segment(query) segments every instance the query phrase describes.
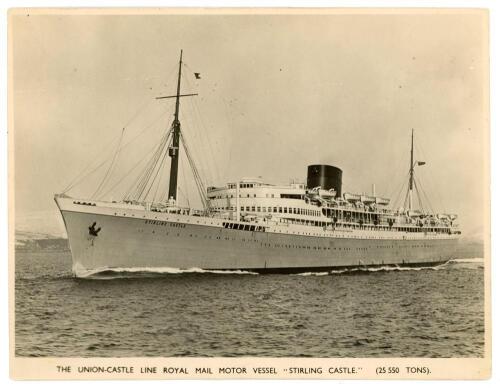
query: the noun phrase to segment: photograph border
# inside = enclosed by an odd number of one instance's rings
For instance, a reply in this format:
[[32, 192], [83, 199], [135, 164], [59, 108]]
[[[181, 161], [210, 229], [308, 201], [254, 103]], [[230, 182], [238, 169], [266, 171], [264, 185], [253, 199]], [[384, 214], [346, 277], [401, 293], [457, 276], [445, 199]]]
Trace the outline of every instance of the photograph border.
[[[423, 358], [294, 358], [256, 358], [252, 357], [238, 358], [161, 358], [157, 357], [151, 358], [27, 358], [15, 356], [15, 339], [14, 324], [15, 316], [14, 293], [15, 271], [15, 231], [13, 227], [15, 222], [15, 202], [14, 181], [15, 177], [13, 119], [14, 115], [12, 77], [13, 68], [12, 47], [12, 25], [10, 21], [13, 16], [24, 13], [28, 9], [10, 9], [8, 16], [8, 117], [8, 151], [9, 168], [8, 172], [9, 212], [8, 246], [9, 252], [9, 322], [10, 374], [13, 379], [49, 379], [53, 380], [82, 379], [187, 379], [199, 379], [195, 374], [170, 376], [160, 373], [156, 375], [142, 375], [136, 372], [141, 366], [156, 366], [161, 370], [164, 366], [193, 368], [198, 367], [244, 367], [248, 368], [266, 366], [279, 368], [290, 367], [322, 367], [324, 371], [333, 366], [342, 366], [362, 369], [351, 375], [331, 375], [324, 373], [320, 376], [308, 376], [303, 378], [326, 379], [412, 379], [425, 380], [448, 379], [488, 379], [491, 374], [492, 337], [491, 328], [491, 260], [490, 207], [491, 203], [490, 190], [490, 104], [486, 104], [484, 147], [489, 152], [484, 158], [485, 186], [484, 216], [487, 221], [484, 243], [485, 255], [484, 259], [485, 315], [485, 358], [463, 358], [445, 359]], [[83, 12], [90, 14], [100, 14], [104, 11], [109, 14], [240, 14], [288, 14], [327, 13], [386, 14], [442, 12], [449, 13], [451, 9], [422, 9], [408, 8], [386, 9], [330, 9], [312, 9], [268, 8], [264, 9], [246, 8], [191, 8], [187, 9], [171, 8], [154, 9], [130, 8], [55, 9], [51, 8], [37, 9], [30, 8], [29, 12], [33, 14], [57, 13], [64, 14], [71, 14]], [[134, 368], [134, 373], [112, 374], [93, 374], [83, 375], [72, 372], [59, 372], [57, 366], [70, 366], [74, 372], [78, 366], [90, 364], [90, 359], [93, 366], [125, 366]], [[377, 375], [376, 368], [382, 365], [404, 368], [408, 366], [425, 366], [430, 370], [430, 374], [383, 376]], [[283, 373], [274, 376], [213, 374], [213, 379], [298, 379]], [[477, 12], [489, 19], [488, 9], [452, 9], [453, 12]], [[485, 69], [484, 85], [489, 86], [489, 63], [484, 63]], [[489, 101], [489, 87], [484, 87], [485, 101]], [[485, 38], [488, 38], [488, 24], [486, 20]], [[483, 58], [489, 58], [489, 53], [485, 52]]]

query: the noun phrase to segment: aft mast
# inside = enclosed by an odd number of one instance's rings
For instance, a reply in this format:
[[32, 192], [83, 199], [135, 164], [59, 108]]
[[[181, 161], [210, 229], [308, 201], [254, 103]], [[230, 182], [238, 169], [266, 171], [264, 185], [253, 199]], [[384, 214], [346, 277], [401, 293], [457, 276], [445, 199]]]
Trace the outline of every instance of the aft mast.
[[412, 128], [411, 143], [411, 156], [410, 167], [409, 188], [409, 210], [413, 210], [412, 192], [413, 194], [414, 173], [414, 160], [413, 162], [414, 156], [414, 140], [413, 142], [414, 135], [414, 131]]

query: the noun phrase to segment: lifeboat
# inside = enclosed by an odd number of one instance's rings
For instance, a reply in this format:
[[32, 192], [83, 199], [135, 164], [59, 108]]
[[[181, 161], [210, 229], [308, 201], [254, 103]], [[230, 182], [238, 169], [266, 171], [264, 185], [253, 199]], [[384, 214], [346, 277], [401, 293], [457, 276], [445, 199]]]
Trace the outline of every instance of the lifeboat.
[[385, 206], [389, 205], [390, 201], [390, 200], [386, 198], [376, 197], [376, 203], [381, 205]]
[[344, 198], [345, 200], [353, 203], [360, 202], [361, 200], [361, 195], [349, 193], [344, 193]]
[[376, 202], [376, 198], [373, 196], [361, 195], [361, 202], [363, 202], [365, 204], [371, 204]]
[[321, 198], [329, 200], [334, 199], [336, 195], [336, 191], [333, 189], [328, 190], [320, 189], [318, 190], [318, 194]]

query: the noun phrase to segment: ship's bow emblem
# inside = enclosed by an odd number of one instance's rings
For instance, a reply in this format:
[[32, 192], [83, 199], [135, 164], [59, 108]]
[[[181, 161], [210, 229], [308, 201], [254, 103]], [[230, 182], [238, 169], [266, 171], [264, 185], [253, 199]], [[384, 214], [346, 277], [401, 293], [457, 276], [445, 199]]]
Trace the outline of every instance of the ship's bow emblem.
[[101, 227], [98, 227], [96, 230], [96, 222], [95, 222], [90, 226], [88, 227], [89, 233], [89, 235], [93, 237], [97, 237], [99, 232], [101, 231]]

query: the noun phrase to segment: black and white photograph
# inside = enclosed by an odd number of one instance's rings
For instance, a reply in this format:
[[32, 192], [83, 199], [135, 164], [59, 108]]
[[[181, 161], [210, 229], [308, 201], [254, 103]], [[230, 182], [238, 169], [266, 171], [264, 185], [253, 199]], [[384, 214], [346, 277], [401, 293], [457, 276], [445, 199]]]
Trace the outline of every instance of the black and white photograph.
[[[491, 364], [490, 281], [489, 51], [487, 10], [471, 9], [195, 9], [41, 9], [11, 9], [9, 13], [9, 149], [11, 312], [13, 378], [257, 378], [468, 378], [488, 378]], [[433, 362], [457, 362], [455, 369], [438, 368]], [[21, 368], [28, 363], [40, 363], [40, 369]], [[142, 367], [127, 363], [142, 358]]]

